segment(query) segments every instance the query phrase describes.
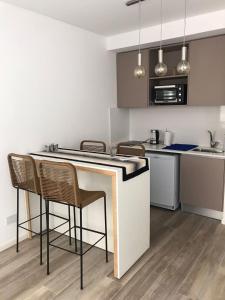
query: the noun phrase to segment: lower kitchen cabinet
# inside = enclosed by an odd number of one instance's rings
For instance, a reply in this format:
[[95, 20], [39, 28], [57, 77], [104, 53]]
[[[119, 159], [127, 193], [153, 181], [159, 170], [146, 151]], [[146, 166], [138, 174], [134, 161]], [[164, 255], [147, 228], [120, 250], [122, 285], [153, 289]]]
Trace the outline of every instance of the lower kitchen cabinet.
[[220, 159], [197, 156], [185, 155], [181, 155], [180, 166], [180, 198], [182, 205], [191, 206], [197, 208], [207, 209], [212, 210], [219, 211], [219, 212], [223, 211], [224, 191], [224, 160]]

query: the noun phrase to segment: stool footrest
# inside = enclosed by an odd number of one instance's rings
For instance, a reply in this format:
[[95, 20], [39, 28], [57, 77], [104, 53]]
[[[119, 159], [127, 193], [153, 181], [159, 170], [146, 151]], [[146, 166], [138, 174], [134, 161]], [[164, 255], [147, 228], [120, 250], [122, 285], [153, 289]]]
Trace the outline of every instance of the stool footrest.
[[105, 237], [105, 234], [92, 245], [84, 252], [82, 253], [77, 252], [61, 247], [57, 245], [52, 244], [52, 242], [53, 242], [64, 234], [59, 234], [61, 235], [51, 241], [50, 240], [49, 245], [51, 245], [53, 247], [66, 251], [70, 253], [75, 254], [81, 256], [82, 256], [88, 252], [90, 250], [99, 242]]
[[[66, 233], [75, 228], [80, 228], [80, 226], [72, 226], [67, 230], [62, 233], [61, 233], [55, 238], [50, 241], [49, 240], [49, 245], [51, 245], [53, 247], [69, 252], [73, 254], [77, 254], [77, 255], [81, 256], [85, 254], [99, 242], [106, 236], [106, 234], [102, 232], [94, 230], [84, 227], [82, 227], [82, 230], [84, 230], [98, 234], [102, 235], [103, 236], [99, 239], [84, 252], [83, 253], [79, 253], [56, 245], [52, 244], [55, 241], [66, 234]], [[49, 231], [50, 232], [55, 231], [53, 230], [67, 223], [68, 221], [64, 222], [66, 223], [61, 224], [54, 228]]]
[[19, 226], [31, 221], [41, 216], [41, 215], [45, 215], [45, 213], [41, 213], [43, 214], [40, 214], [36, 216], [25, 221], [18, 224]]
[[[84, 230], [99, 234], [104, 234], [106, 233], [94, 230], [84, 227], [82, 227], [82, 230]], [[80, 226], [76, 226], [76, 228], [80, 228]], [[73, 226], [71, 229], [72, 229], [75, 227]]]
[[64, 217], [51, 213], [48, 214], [50, 215], [58, 218], [69, 221], [69, 219], [65, 217]]
[[38, 235], [39, 235], [41, 234], [34, 231], [24, 227], [20, 225], [17, 226], [25, 230], [35, 234]]
[[89, 250], [93, 248], [96, 244], [102, 240], [106, 235], [104, 234], [101, 238], [92, 245], [84, 252], [80, 255], [82, 255], [86, 254]]
[[48, 231], [51, 232], [60, 227], [61, 226], [62, 226], [69, 222], [69, 220], [66, 221], [59, 225], [55, 227]]
[[[23, 222], [18, 224], [18, 227], [22, 228], [22, 229], [30, 232], [36, 235], [40, 235], [40, 233], [33, 230], [31, 230], [22, 226], [20, 226], [39, 217], [42, 215], [44, 215], [47, 213], [43, 213], [41, 214], [40, 214], [34, 217]], [[62, 226], [69, 222], [69, 219], [67, 219], [63, 217], [50, 213], [48, 214], [51, 215], [55, 217], [57, 217], [61, 219], [66, 220], [66, 221], [59, 225], [55, 227], [48, 231], [51, 232], [60, 227], [61, 226]], [[42, 233], [42, 235], [45, 235], [47, 232]], [[70, 230], [66, 231], [67, 232]]]

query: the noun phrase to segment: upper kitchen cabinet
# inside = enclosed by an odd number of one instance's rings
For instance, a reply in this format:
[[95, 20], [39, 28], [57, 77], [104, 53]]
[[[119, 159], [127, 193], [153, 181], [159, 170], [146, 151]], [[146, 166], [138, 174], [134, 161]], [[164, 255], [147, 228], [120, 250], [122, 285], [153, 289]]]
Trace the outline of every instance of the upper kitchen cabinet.
[[141, 108], [148, 107], [149, 103], [149, 93], [148, 95], [149, 87], [148, 89], [149, 81], [149, 50], [142, 50], [142, 64], [145, 68], [146, 74], [144, 78], [138, 79], [134, 77], [134, 70], [137, 64], [137, 56], [138, 52], [134, 51], [126, 52], [117, 54], [117, 103], [118, 107], [123, 108]]
[[193, 41], [191, 41], [189, 45], [189, 54], [191, 69], [189, 77], [189, 81], [188, 90], [189, 91], [188, 102], [189, 105], [208, 106], [216, 106], [225, 105], [225, 36], [218, 36], [216, 37], [209, 38]]

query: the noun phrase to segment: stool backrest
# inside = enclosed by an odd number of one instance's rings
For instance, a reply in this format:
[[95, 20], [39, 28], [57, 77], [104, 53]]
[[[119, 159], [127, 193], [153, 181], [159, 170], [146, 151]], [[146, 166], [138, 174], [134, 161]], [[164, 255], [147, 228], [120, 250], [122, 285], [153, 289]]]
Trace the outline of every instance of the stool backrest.
[[66, 163], [61, 163], [50, 161], [46, 161], [44, 160], [40, 162], [39, 166], [40, 180], [42, 195], [45, 200], [49, 200], [58, 202], [62, 202], [70, 204], [77, 206], [80, 206], [81, 201], [76, 169], [72, 164]]
[[80, 150], [83, 150], [93, 152], [106, 152], [106, 145], [103, 141], [89, 140], [83, 140], [80, 144]]
[[119, 143], [117, 146], [117, 154], [125, 155], [140, 156], [145, 156], [145, 148], [142, 144], [134, 145], [129, 145], [126, 143]]
[[32, 192], [38, 194], [40, 194], [40, 182], [38, 177], [37, 172], [35, 161], [31, 156], [26, 155], [22, 155], [11, 153], [8, 156], [8, 161], [11, 179], [13, 187], [21, 189]]

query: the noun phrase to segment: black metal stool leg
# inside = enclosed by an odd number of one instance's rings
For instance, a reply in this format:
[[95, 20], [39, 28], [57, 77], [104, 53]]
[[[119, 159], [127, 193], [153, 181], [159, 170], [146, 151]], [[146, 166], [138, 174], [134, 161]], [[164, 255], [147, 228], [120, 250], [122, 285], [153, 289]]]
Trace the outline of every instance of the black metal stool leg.
[[17, 225], [16, 234], [16, 252], [19, 252], [19, 188], [17, 188], [17, 223], [16, 227]]
[[80, 208], [80, 288], [83, 289], [83, 251], [82, 236], [82, 208]]
[[44, 264], [43, 263], [42, 258], [42, 197], [40, 194], [40, 265]]
[[75, 206], [73, 206], [74, 221], [74, 231], [75, 245], [75, 252], [77, 252], [77, 242], [76, 227], [76, 215]]
[[108, 262], [108, 248], [107, 233], [107, 217], [106, 202], [106, 196], [104, 196], [104, 210], [105, 226], [105, 244], [106, 258], [106, 262]]
[[50, 274], [49, 269], [49, 201], [46, 201], [46, 220], [47, 236], [47, 275], [49, 275]]
[[69, 244], [72, 245], [71, 232], [71, 216], [70, 209], [70, 205], [68, 205], [68, 211], [69, 225]]

